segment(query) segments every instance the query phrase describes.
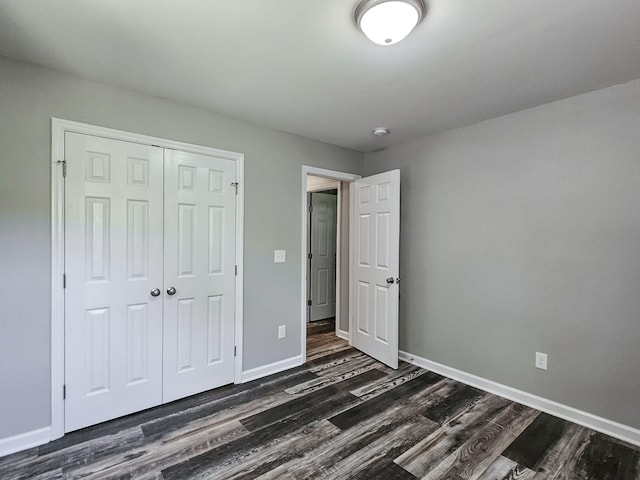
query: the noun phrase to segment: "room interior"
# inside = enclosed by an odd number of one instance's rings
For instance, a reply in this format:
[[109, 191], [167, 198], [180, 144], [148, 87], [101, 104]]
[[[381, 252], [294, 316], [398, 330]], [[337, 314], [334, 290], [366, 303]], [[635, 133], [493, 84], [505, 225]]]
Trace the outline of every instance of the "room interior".
[[[55, 354], [52, 305], [60, 291], [55, 290], [52, 223], [53, 195], [52, 118], [243, 155], [242, 352], [238, 385], [305, 364], [305, 247], [304, 177], [310, 172], [342, 172], [357, 178], [399, 169], [401, 186], [398, 345], [401, 363], [418, 367], [640, 446], [640, 348], [640, 258], [637, 254], [640, 236], [640, 47], [640, 4], [634, 0], [539, 2], [428, 0], [420, 21], [404, 40], [384, 47], [371, 42], [358, 27], [356, 1], [192, 2], [187, 6], [168, 1], [99, 2], [35, 0], [16, 2], [0, 0], [0, 143], [3, 147], [0, 180], [1, 357], [0, 456], [47, 444], [54, 436]], [[546, 369], [536, 368], [536, 352], [546, 354]], [[286, 251], [286, 261], [274, 263], [274, 250]]]

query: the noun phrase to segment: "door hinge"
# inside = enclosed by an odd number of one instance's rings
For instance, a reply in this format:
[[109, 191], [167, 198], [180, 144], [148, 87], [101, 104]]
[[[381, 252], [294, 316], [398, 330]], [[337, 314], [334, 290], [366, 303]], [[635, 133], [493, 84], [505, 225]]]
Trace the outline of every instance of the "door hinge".
[[312, 306], [312, 300], [308, 300], [307, 303], [308, 306]]
[[311, 204], [309, 204], [308, 209], [309, 213], [312, 213], [313, 209], [313, 205]]
[[67, 384], [63, 385], [63, 399], [66, 399], [66, 385]]
[[238, 356], [237, 355], [237, 346], [234, 346], [234, 357]]
[[63, 289], [66, 289], [66, 274], [63, 274]]
[[62, 169], [63, 177], [66, 177], [67, 171], [67, 165], [65, 160], [59, 160], [55, 163], [62, 166]]
[[238, 274], [238, 267], [239, 266], [235, 265], [235, 268], [234, 271], [236, 277]]
[[312, 258], [312, 253], [308, 253], [308, 259], [311, 260]]
[[235, 187], [235, 193], [237, 196], [238, 192], [238, 188], [239, 182], [233, 182], [232, 181], [231, 186]]

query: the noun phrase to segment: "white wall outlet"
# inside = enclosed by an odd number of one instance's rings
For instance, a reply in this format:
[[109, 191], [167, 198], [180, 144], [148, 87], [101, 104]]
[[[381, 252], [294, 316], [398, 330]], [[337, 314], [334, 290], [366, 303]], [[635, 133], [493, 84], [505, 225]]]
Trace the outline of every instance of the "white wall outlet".
[[274, 253], [274, 263], [284, 263], [286, 260], [286, 251], [284, 250], [275, 250]]
[[284, 325], [280, 325], [278, 328], [278, 338], [281, 339], [286, 337], [286, 326]]
[[544, 370], [548, 370], [548, 355], [544, 353], [538, 352], [536, 352], [535, 357], [535, 366], [536, 368]]

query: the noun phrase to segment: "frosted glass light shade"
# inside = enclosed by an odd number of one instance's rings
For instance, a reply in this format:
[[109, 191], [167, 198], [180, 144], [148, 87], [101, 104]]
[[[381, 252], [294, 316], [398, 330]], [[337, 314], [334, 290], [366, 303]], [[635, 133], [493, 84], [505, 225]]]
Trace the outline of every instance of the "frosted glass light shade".
[[364, 0], [357, 8], [355, 13], [358, 26], [367, 37], [373, 42], [380, 45], [392, 45], [405, 38], [421, 20], [424, 12], [422, 1], [393, 0], [387, 1], [380, 1]]

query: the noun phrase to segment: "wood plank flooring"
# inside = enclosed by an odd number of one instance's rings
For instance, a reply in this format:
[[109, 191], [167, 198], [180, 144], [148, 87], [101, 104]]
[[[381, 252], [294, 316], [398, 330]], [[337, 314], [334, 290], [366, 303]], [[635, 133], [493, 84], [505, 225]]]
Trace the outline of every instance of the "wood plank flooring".
[[395, 480], [425, 479], [530, 480], [640, 480], [640, 449], [615, 439], [404, 363], [395, 371], [349, 347], [346, 342], [334, 336], [334, 323], [318, 322], [308, 327], [308, 362], [304, 366], [246, 384], [228, 386], [75, 432], [44, 446], [0, 458], [0, 479], [285, 479], [372, 479]]

